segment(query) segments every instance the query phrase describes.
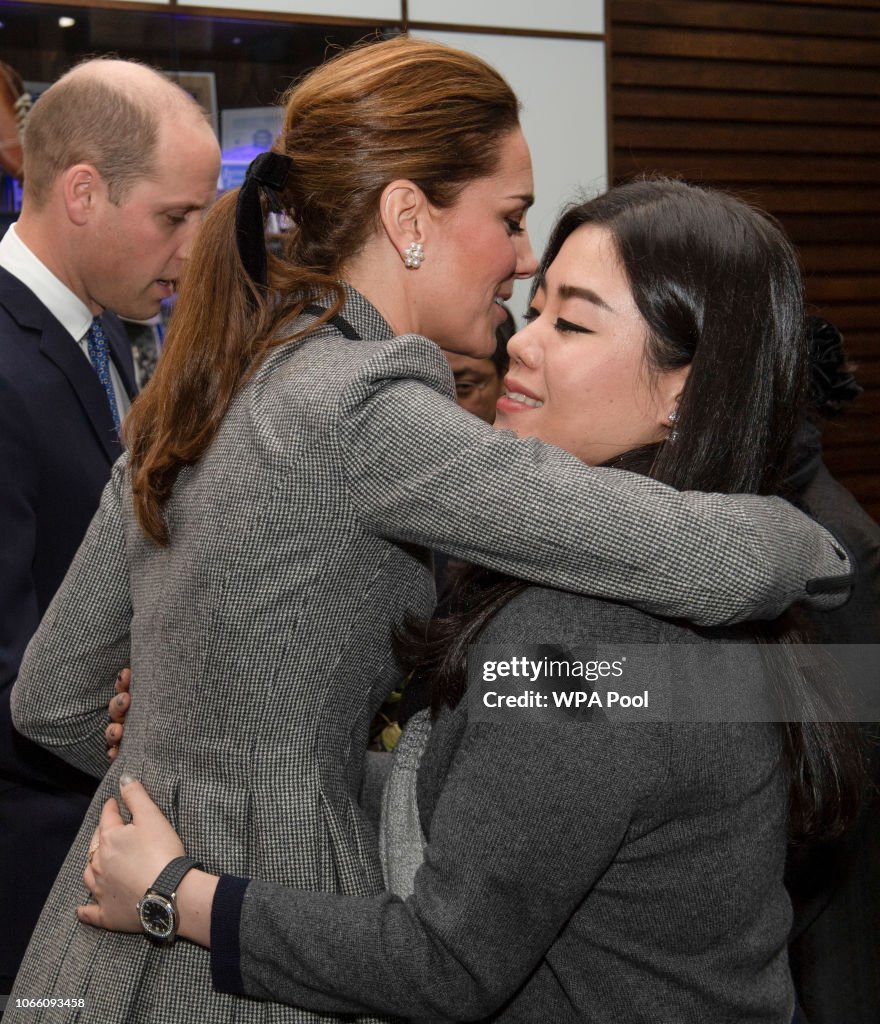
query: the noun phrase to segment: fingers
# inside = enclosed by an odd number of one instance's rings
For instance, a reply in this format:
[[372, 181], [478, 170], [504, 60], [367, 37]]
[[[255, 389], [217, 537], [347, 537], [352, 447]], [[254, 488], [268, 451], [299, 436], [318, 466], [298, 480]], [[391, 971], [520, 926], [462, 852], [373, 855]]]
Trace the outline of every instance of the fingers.
[[114, 688], [115, 694], [111, 699], [108, 706], [108, 713], [111, 723], [105, 730], [105, 742], [108, 758], [111, 762], [116, 759], [123, 736], [125, 718], [130, 708], [131, 699], [129, 692], [131, 680], [131, 672], [129, 668], [123, 668], [115, 679]]
[[93, 858], [97, 853], [100, 845], [99, 836], [99, 829], [96, 829], [89, 846], [85, 868], [83, 874], [83, 881], [89, 893], [93, 893], [96, 885], [95, 873], [92, 864]]
[[132, 823], [144, 820], [159, 818], [165, 821], [165, 817], [158, 805], [154, 803], [141, 783], [124, 774], [120, 778], [120, 792], [123, 800], [131, 815]]
[[105, 803], [100, 816], [97, 834], [99, 841], [103, 830], [121, 827], [125, 824], [121, 816], [118, 803], [115, 799], [109, 798]]
[[[123, 822], [118, 799], [109, 798], [104, 802], [96, 829], [89, 846], [82, 877], [90, 898], [84, 905], [77, 908], [78, 919], [84, 924], [119, 931], [138, 932], [141, 927], [135, 906], [150, 882], [173, 857], [167, 856], [164, 849], [149, 859], [145, 867], [141, 867], [136, 855], [143, 844], [142, 831]], [[160, 814], [139, 783], [125, 786], [133, 798], [132, 802], [139, 810], [141, 817], [151, 809]]]
[[[120, 711], [120, 716], [118, 723], [112, 722], [105, 729], [105, 744], [107, 748], [107, 756], [112, 762], [118, 754], [124, 733], [124, 726], [122, 722], [127, 707]], [[114, 716], [113, 703], [119, 698], [114, 698], [109, 710], [112, 719]]]
[[108, 712], [109, 716], [113, 722], [120, 723], [124, 722], [125, 717], [129, 709], [131, 699], [128, 692], [121, 692], [114, 696], [110, 701], [108, 705]]
[[96, 829], [90, 842], [87, 857], [87, 864], [91, 865], [93, 858], [97, 852], [100, 842], [99, 830]]
[[99, 905], [91, 904], [81, 905], [77, 907], [77, 917], [83, 923], [91, 925], [95, 927], [100, 927], [101, 922]]

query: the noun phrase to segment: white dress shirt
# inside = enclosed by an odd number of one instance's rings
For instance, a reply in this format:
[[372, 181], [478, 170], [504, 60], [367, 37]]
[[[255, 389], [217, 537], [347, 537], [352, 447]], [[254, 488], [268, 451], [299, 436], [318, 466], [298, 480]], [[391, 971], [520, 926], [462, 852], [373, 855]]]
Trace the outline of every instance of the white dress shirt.
[[[86, 305], [45, 266], [19, 238], [13, 223], [0, 240], [0, 265], [32, 291], [39, 300], [69, 333], [91, 365], [88, 354], [87, 335], [94, 317]], [[117, 368], [111, 358], [110, 363], [110, 375], [120, 419], [124, 416], [131, 404]]]

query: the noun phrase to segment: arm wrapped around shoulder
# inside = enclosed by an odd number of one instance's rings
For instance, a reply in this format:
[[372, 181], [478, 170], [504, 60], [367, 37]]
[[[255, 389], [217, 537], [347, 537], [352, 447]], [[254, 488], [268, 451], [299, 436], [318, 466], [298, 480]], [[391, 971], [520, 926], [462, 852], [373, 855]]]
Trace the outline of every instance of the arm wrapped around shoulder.
[[436, 346], [421, 337], [407, 336], [393, 340], [367, 362], [339, 398], [338, 429], [353, 498], [367, 528], [383, 536], [430, 546], [475, 563], [542, 584], [629, 603], [651, 613], [717, 626], [750, 618], [774, 618], [794, 602], [805, 601], [826, 609], [845, 602], [853, 579], [847, 554], [829, 533], [781, 498], [682, 492], [643, 476], [615, 469], [590, 467], [553, 445], [492, 428], [455, 405], [448, 395], [449, 373]]

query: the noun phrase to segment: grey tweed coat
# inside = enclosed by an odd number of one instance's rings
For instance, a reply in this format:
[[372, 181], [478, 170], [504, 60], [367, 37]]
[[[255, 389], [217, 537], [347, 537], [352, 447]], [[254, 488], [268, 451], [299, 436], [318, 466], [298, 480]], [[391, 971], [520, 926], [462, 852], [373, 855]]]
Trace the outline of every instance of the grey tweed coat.
[[[96, 777], [106, 770], [103, 734], [114, 675], [130, 663], [136, 692], [122, 752], [103, 781], [41, 916], [9, 1002], [8, 1021], [157, 1022], [169, 1024], [327, 1020], [301, 1010], [213, 992], [207, 952], [185, 941], [160, 949], [140, 935], [113, 934], [79, 924], [74, 908], [88, 897], [81, 876], [99, 811], [124, 769], [142, 781], [179, 831], [188, 851], [212, 872], [254, 877], [298, 887], [367, 895], [382, 888], [375, 838], [357, 803], [368, 723], [396, 679], [388, 632], [408, 612], [427, 615], [435, 599], [426, 547], [569, 589], [619, 597], [653, 611], [720, 623], [758, 608], [771, 615], [804, 592], [805, 580], [845, 569], [828, 535], [776, 500], [678, 494], [649, 480], [586, 467], [558, 449], [490, 429], [452, 404], [452, 378], [438, 349], [422, 337], [397, 337], [365, 299], [351, 292], [344, 313], [365, 341], [347, 341], [333, 325], [276, 349], [235, 400], [206, 457], [180, 474], [166, 509], [171, 541], [164, 549], [145, 539], [135, 522], [124, 457], [117, 465], [82, 547], [29, 648], [12, 696], [18, 729]], [[82, 998], [85, 1008], [18, 1009], [16, 999]]]

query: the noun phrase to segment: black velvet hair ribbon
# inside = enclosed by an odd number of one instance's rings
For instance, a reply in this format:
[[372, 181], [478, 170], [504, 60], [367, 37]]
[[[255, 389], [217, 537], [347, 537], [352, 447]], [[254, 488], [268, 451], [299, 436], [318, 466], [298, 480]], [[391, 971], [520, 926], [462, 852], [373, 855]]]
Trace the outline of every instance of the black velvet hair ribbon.
[[235, 219], [237, 247], [245, 270], [256, 285], [265, 288], [267, 284], [267, 262], [264, 220], [260, 197], [261, 192], [266, 196], [270, 210], [277, 213], [284, 212], [278, 194], [285, 183], [293, 162], [289, 156], [270, 151], [258, 155], [249, 166], [237, 198]]

